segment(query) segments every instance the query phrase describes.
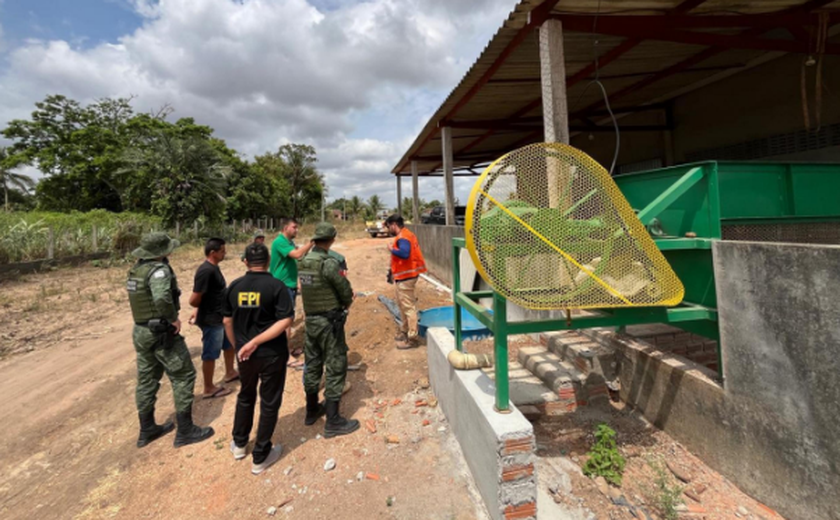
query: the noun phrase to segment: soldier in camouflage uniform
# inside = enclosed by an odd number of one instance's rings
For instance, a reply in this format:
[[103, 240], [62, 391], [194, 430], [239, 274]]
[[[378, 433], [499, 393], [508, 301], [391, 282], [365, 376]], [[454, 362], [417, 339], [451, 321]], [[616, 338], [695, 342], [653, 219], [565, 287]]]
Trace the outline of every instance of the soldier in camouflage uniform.
[[174, 426], [171, 421], [161, 425], [155, 423], [154, 408], [161, 377], [166, 373], [172, 385], [176, 409], [177, 429], [174, 446], [178, 447], [204, 440], [215, 434], [211, 427], [201, 428], [192, 423], [193, 394], [196, 372], [183, 337], [179, 334], [181, 323], [178, 318], [180, 292], [175, 275], [166, 258], [180, 244], [163, 233], [152, 233], [143, 237], [139, 248], [131, 253], [139, 259], [128, 273], [127, 288], [134, 322], [133, 341], [137, 356], [138, 377], [136, 391], [136, 401], [140, 423], [140, 434], [136, 446], [142, 447], [172, 430]]
[[[305, 314], [306, 338], [304, 351], [306, 363], [304, 386], [306, 394], [306, 412], [305, 424], [311, 425], [326, 411], [327, 418], [324, 437], [328, 438], [351, 433], [359, 429], [359, 421], [343, 418], [338, 411], [347, 371], [347, 346], [344, 328], [347, 312], [353, 300], [353, 290], [348, 280], [341, 274], [339, 261], [328, 254], [337, 234], [335, 227], [328, 223], [320, 223], [316, 228], [313, 239], [314, 247], [300, 262], [298, 271]], [[318, 404], [318, 396], [321, 374], [326, 370], [325, 405]]]

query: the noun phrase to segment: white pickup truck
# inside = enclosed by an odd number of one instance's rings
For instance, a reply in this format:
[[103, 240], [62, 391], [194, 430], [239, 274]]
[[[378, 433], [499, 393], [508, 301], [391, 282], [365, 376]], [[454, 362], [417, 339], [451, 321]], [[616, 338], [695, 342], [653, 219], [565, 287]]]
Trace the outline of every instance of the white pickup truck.
[[375, 220], [370, 221], [366, 221], [366, 230], [372, 238], [376, 238], [380, 236], [388, 236], [389, 234], [387, 227], [385, 225], [385, 221], [391, 213], [387, 211], [380, 211], [377, 215]]

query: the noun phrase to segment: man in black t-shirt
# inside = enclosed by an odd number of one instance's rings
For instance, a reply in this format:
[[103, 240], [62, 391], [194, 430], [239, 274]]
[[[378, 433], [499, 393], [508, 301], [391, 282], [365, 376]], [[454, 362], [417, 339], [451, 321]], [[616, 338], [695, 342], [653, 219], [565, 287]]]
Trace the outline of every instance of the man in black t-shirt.
[[206, 242], [205, 249], [206, 261], [200, 265], [195, 274], [193, 291], [188, 302], [195, 309], [189, 323], [197, 325], [202, 331], [202, 371], [204, 383], [204, 398], [221, 397], [230, 394], [232, 390], [213, 384], [216, 363], [223, 351], [226, 371], [224, 379], [225, 383], [237, 380], [238, 374], [234, 367], [235, 352], [225, 337], [222, 321], [222, 303], [225, 293], [226, 281], [219, 267], [219, 263], [224, 260], [226, 254], [225, 241], [220, 238], [211, 238]]
[[280, 459], [281, 446], [272, 447], [271, 440], [276, 424], [284, 390], [289, 352], [286, 332], [291, 326], [293, 318], [293, 305], [287, 286], [268, 273], [269, 253], [265, 245], [254, 243], [246, 247], [245, 262], [248, 268], [246, 275], [232, 282], [225, 296], [223, 310], [225, 331], [229, 340], [236, 348], [241, 380], [241, 386], [237, 401], [230, 449], [236, 460], [244, 458], [249, 437], [252, 428], [258, 389], [260, 398], [260, 417], [253, 454], [252, 474], [258, 475]]

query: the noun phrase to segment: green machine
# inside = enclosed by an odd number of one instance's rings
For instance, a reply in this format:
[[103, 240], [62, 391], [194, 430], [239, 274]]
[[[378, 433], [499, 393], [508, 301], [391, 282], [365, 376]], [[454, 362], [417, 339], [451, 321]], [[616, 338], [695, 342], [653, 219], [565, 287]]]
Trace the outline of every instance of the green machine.
[[[619, 327], [648, 323], [663, 323], [715, 340], [719, 340], [712, 248], [713, 241], [724, 239], [825, 243], [840, 244], [840, 165], [821, 164], [703, 162], [643, 172], [616, 176], [614, 181], [684, 286], [683, 302], [673, 307], [638, 307], [590, 310], [582, 316], [565, 315], [557, 318], [514, 322], [507, 321], [507, 299], [496, 291], [463, 291], [460, 285], [460, 252], [468, 246], [465, 239], [453, 239], [453, 291], [456, 349], [463, 350], [461, 334], [461, 308], [469, 312], [490, 329], [495, 338], [496, 408], [501, 413], [509, 410], [507, 339], [510, 335], [604, 327]], [[488, 309], [478, 301], [490, 297], [493, 305]], [[527, 209], [518, 208], [516, 213], [526, 219]], [[718, 367], [721, 374], [720, 350], [718, 346]]]

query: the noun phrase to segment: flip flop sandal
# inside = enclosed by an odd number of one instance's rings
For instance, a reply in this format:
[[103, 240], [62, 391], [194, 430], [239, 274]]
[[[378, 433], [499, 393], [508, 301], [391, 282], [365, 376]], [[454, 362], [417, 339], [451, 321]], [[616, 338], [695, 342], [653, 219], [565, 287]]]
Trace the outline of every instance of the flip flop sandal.
[[224, 383], [231, 383], [240, 379], [240, 376], [238, 375], [234, 377], [229, 379], [224, 379]]
[[215, 391], [211, 394], [205, 394], [202, 399], [209, 399], [223, 397], [231, 394], [232, 390], [224, 387], [220, 387]]

